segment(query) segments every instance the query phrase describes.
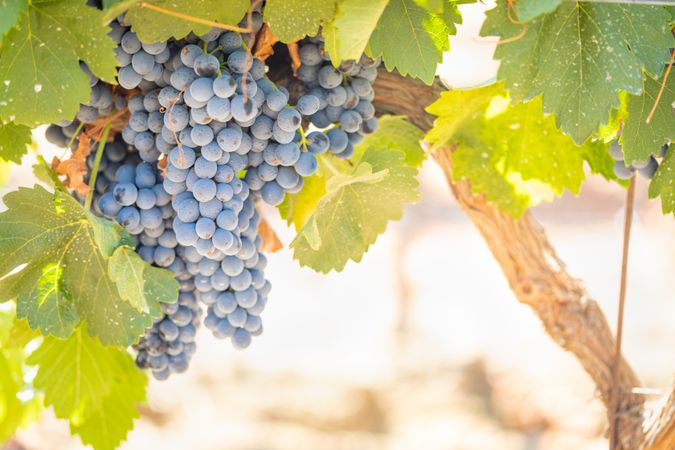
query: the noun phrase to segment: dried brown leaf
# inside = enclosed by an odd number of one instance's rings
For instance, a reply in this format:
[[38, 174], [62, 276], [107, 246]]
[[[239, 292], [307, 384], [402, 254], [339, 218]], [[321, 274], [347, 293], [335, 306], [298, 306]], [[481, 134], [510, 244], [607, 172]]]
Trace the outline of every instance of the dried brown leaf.
[[273, 228], [269, 224], [263, 217], [259, 224], [258, 228], [258, 232], [263, 242], [261, 250], [265, 252], [273, 253], [283, 248], [283, 245]]
[[268, 58], [274, 54], [273, 47], [279, 40], [271, 31], [267, 24], [264, 24], [257, 36], [254, 51], [254, 56], [260, 60], [264, 61]]
[[69, 159], [62, 161], [55, 157], [51, 164], [57, 175], [65, 175], [64, 185], [75, 190], [80, 195], [87, 195], [89, 191], [89, 186], [83, 181], [86, 175], [88, 170], [86, 159], [91, 154], [91, 139], [83, 132], [79, 137], [78, 145]]
[[291, 60], [291, 65], [294, 76], [297, 75], [297, 71], [301, 65], [301, 61], [299, 53], [299, 48], [298, 41], [294, 41], [287, 44], [288, 49]]

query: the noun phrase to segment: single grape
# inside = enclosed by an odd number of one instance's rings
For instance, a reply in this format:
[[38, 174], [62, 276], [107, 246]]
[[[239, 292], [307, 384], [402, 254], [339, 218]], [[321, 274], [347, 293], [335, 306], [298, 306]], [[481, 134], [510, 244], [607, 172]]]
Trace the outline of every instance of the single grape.
[[216, 185], [214, 181], [210, 179], [200, 179], [195, 182], [193, 189], [193, 193], [196, 199], [201, 202], [205, 202], [209, 201], [215, 197], [216, 191]]
[[214, 56], [210, 54], [202, 54], [195, 59], [194, 64], [194, 72], [198, 75], [204, 77], [214, 77], [219, 70], [220, 66], [218, 59]]
[[284, 195], [284, 191], [275, 181], [271, 181], [273, 182], [266, 183], [261, 190], [261, 194], [264, 201], [270, 205], [275, 206], [279, 204], [283, 199]]
[[244, 50], [236, 50], [228, 56], [227, 63], [230, 68], [233, 72], [241, 74], [245, 73], [249, 71], [252, 65], [252, 56], [248, 51]]
[[326, 89], [332, 89], [340, 85], [342, 81], [342, 76], [339, 71], [338, 71], [330, 65], [325, 65], [319, 70], [318, 77], [319, 84]]
[[276, 123], [282, 130], [290, 132], [294, 132], [300, 127], [302, 119], [300, 114], [297, 110], [290, 108], [285, 108], [280, 111], [276, 121]]
[[150, 73], [155, 65], [154, 57], [143, 50], [140, 50], [132, 56], [131, 61], [132, 67], [138, 74], [142, 75], [146, 75]]
[[308, 152], [303, 152], [300, 156], [294, 167], [295, 171], [300, 175], [304, 177], [308, 177], [315, 173], [318, 167], [318, 162], [316, 157], [314, 153]]
[[329, 148], [332, 153], [336, 154], [344, 151], [348, 144], [348, 138], [347, 133], [341, 129], [337, 128], [333, 128], [326, 133], [329, 140]]
[[191, 96], [197, 101], [206, 102], [214, 96], [213, 85], [213, 80], [205, 77], [201, 77], [193, 81], [189, 88]]

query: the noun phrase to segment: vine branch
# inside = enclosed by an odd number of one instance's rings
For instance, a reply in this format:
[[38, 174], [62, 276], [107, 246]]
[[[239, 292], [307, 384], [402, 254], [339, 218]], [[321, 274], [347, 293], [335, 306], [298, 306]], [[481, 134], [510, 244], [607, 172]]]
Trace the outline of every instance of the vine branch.
[[[443, 171], [453, 194], [461, 207], [477, 227], [501, 268], [518, 300], [529, 306], [540, 319], [546, 331], [557, 344], [574, 355], [594, 382], [611, 419], [611, 386], [616, 385], [620, 395], [616, 406], [618, 425], [617, 449], [672, 450], [675, 446], [675, 389], [654, 409], [646, 410], [643, 396], [633, 392], [633, 388], [640, 387], [639, 379], [627, 361], [620, 354], [615, 363], [614, 352], [616, 343], [605, 315], [595, 301], [591, 299], [581, 283], [570, 275], [549, 241], [544, 231], [528, 212], [520, 220], [515, 220], [490, 204], [482, 197], [473, 194], [467, 181], [456, 182], [452, 175], [452, 148], [443, 148], [434, 153], [433, 157]], [[378, 113], [403, 114], [425, 132], [432, 126], [433, 118], [423, 108], [436, 99], [445, 87], [438, 81], [431, 86], [381, 70], [375, 85], [376, 97], [374, 101]], [[616, 383], [613, 383], [613, 368], [616, 368]]]

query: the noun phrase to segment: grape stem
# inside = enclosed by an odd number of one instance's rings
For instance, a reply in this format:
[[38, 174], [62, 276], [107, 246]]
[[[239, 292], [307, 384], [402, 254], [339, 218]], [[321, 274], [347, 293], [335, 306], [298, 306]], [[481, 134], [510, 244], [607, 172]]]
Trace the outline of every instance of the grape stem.
[[675, 65], [675, 51], [673, 51], [667, 68], [665, 72], [663, 80], [653, 106], [648, 115], [645, 121], [646, 124], [649, 124], [655, 113], [664, 91], [666, 86], [667, 81], [671, 70], [674, 63]]
[[89, 191], [85, 200], [84, 206], [85, 210], [90, 210], [96, 183], [100, 162], [102, 158], [104, 151], [105, 145], [111, 128], [111, 124], [112, 123], [108, 122], [105, 127], [98, 143], [94, 164], [91, 170], [91, 174], [89, 182]]
[[303, 147], [306, 152], [307, 150], [307, 145], [312, 143], [306, 138], [306, 133], [303, 127], [301, 125], [298, 130], [300, 134], [301, 138], [300, 142]]
[[622, 255], [622, 261], [620, 281], [620, 288], [617, 321], [617, 327], [613, 361], [611, 368], [611, 384], [609, 410], [610, 418], [610, 450], [614, 450], [618, 448], [619, 444], [618, 440], [619, 434], [619, 408], [621, 399], [624, 392], [621, 392], [619, 385], [619, 376], [622, 344], [624, 312], [626, 297], [628, 256], [631, 228], [633, 217], [636, 179], [635, 173], [631, 178], [626, 198]]
[[66, 151], [71, 150], [71, 147], [77, 137], [78, 137], [84, 126], [84, 122], [80, 122], [74, 134], [73, 135], [70, 139], [66, 147], [63, 151], [60, 159], [63, 160], [65, 155]]
[[221, 23], [173, 11], [147, 2], [140, 2], [138, 6], [155, 11], [159, 13], [178, 18], [183, 20], [197, 23], [221, 29], [242, 33], [247, 33], [253, 31], [249, 29]]
[[322, 160], [325, 166], [335, 175], [342, 175], [330, 162], [327, 157], [322, 157]]

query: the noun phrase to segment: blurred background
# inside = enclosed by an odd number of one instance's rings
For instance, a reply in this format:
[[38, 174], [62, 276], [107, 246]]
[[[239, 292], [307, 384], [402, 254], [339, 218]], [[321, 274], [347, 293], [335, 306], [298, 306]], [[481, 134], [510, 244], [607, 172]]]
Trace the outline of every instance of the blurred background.
[[[298, 266], [287, 247], [269, 257], [267, 276], [273, 284], [273, 294], [264, 315], [265, 332], [243, 353], [203, 332], [198, 339], [199, 348], [188, 373], [163, 382], [150, 381], [149, 400], [122, 449], [275, 450], [524, 450], [605, 449], [605, 414], [594, 387], [574, 358], [552, 343], [531, 311], [517, 302], [480, 235], [454, 201], [438, 166], [427, 160], [420, 174], [422, 202], [409, 208], [401, 222], [393, 223], [359, 264], [349, 263], [343, 272], [324, 276]], [[671, 319], [675, 316], [675, 221], [661, 215], [659, 202], [647, 201], [646, 185], [640, 180], [629, 268], [629, 282], [623, 349], [645, 385], [656, 393], [668, 386], [675, 371], [675, 328]], [[590, 295], [598, 301], [613, 325], [615, 319], [619, 280], [624, 191], [596, 176], [590, 176], [579, 198], [569, 195], [533, 210], [571, 273], [584, 281]], [[477, 37], [487, 5], [475, 4], [461, 7], [464, 20], [438, 73], [451, 87], [471, 87], [494, 78], [498, 65], [491, 57], [496, 41]], [[67, 422], [56, 420], [48, 409], [41, 421], [18, 433], [6, 449], [63, 450], [83, 448], [78, 439], [70, 437]], [[9, 184], [0, 193], [33, 183], [28, 156], [20, 170], [12, 171]], [[271, 208], [266, 216], [287, 246], [294, 234]], [[41, 153], [56, 152], [37, 130], [35, 136]]]

